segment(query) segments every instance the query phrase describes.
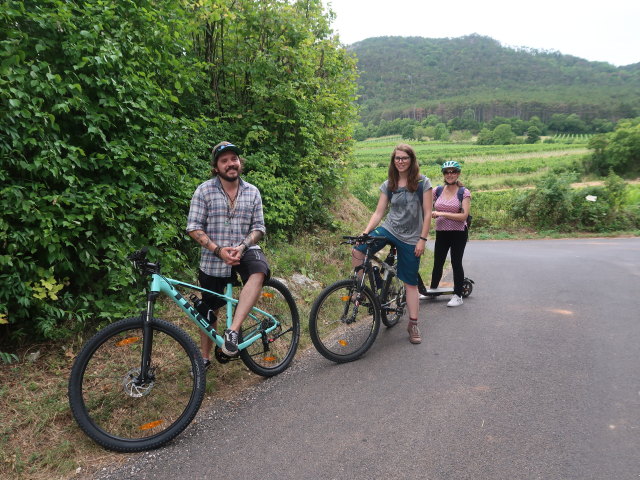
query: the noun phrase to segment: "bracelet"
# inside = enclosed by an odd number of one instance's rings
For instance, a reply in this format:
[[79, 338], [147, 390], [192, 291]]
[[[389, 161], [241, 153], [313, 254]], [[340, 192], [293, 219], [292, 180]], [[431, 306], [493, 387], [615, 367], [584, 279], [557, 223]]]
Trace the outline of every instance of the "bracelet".
[[426, 243], [427, 239], [427, 238], [420, 236], [419, 239], [425, 241]]
[[221, 246], [218, 246], [214, 249], [213, 253], [216, 257], [221, 258], [220, 255]]

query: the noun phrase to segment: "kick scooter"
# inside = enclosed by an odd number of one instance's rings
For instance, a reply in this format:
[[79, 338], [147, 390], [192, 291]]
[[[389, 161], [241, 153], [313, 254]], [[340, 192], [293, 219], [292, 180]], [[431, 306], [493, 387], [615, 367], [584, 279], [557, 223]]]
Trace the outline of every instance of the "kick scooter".
[[[428, 298], [434, 298], [441, 295], [453, 295], [453, 286], [434, 288], [436, 289], [427, 288], [423, 282], [421, 277], [419, 274], [418, 279], [418, 290], [421, 295]], [[465, 277], [463, 281], [463, 286], [462, 297], [464, 298], [468, 297], [471, 293], [473, 289], [474, 282], [469, 278]]]

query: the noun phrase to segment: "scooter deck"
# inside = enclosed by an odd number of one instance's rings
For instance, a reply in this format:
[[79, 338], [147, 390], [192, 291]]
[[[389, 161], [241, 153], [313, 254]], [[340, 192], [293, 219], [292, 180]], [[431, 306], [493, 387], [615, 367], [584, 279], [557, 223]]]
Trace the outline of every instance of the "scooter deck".
[[439, 287], [434, 289], [430, 288], [426, 289], [427, 294], [442, 294], [453, 293], [453, 287]]

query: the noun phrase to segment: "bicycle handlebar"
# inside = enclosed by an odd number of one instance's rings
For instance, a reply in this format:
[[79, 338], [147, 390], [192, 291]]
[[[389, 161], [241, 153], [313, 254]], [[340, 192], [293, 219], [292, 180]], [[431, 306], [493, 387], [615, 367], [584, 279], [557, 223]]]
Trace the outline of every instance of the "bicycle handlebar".
[[355, 236], [343, 236], [344, 241], [340, 244], [351, 244], [349, 245], [362, 244], [371, 245], [374, 241], [381, 240], [388, 241], [387, 237], [381, 236], [371, 236], [367, 234]]
[[148, 262], [146, 256], [148, 252], [148, 247], [143, 247], [143, 248], [128, 255], [127, 259], [131, 261], [139, 272], [144, 275], [149, 275], [155, 273], [160, 273], [160, 262], [154, 263]]

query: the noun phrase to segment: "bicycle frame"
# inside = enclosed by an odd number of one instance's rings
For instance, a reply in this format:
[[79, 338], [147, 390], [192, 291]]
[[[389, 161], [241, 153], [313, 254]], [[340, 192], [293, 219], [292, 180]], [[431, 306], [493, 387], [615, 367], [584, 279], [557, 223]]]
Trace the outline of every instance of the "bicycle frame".
[[[190, 284], [169, 278], [153, 272], [150, 284], [146, 316], [146, 320], [153, 318], [154, 303], [160, 293], [164, 294], [180, 307], [195, 324], [211, 338], [218, 347], [222, 347], [224, 343], [223, 337], [217, 334], [213, 327], [175, 287], [180, 286], [193, 290], [209, 293], [224, 299], [226, 303], [226, 324], [228, 329], [231, 325], [233, 317], [233, 308], [239, 301], [233, 297], [233, 283], [227, 283], [224, 295]], [[263, 331], [259, 326], [248, 333], [243, 333], [243, 340], [238, 346], [239, 350], [245, 349], [261, 337], [262, 333], [270, 333], [279, 326], [278, 320], [266, 311], [253, 307], [248, 316], [257, 320], [257, 315], [265, 316], [271, 321], [271, 325]]]
[[[372, 262], [374, 261], [380, 265], [381, 269], [382, 281], [386, 280], [389, 271], [393, 272], [397, 277], [397, 267], [394, 265], [390, 265], [374, 254], [370, 254], [372, 244], [369, 244], [365, 252], [365, 256], [361, 265], [357, 266], [354, 271], [355, 276], [359, 270], [363, 270], [364, 272], [359, 282], [359, 289], [361, 290], [364, 286], [364, 278], [366, 274], [371, 286], [376, 286], [376, 282], [372, 266]], [[377, 288], [373, 288], [373, 292], [377, 297]], [[391, 243], [391, 250], [395, 248]]]

